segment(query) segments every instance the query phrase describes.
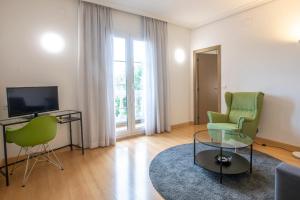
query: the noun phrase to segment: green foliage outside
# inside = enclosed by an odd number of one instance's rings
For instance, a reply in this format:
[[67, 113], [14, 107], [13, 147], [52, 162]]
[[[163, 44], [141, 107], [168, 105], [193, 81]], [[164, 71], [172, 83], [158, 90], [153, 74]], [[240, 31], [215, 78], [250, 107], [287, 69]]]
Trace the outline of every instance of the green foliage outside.
[[[143, 104], [142, 100], [143, 80], [143, 69], [138, 62], [137, 65], [135, 68], [134, 76], [134, 80], [135, 100], [135, 114], [136, 118], [141, 118], [142, 116], [143, 108], [142, 110]], [[119, 122], [123, 122], [127, 120], [127, 99], [126, 95], [122, 94], [122, 92], [118, 94], [118, 91], [126, 91], [126, 83], [124, 84], [119, 84], [116, 89], [117, 95], [115, 98], [115, 111], [116, 121]], [[126, 82], [127, 81], [122, 80], [119, 80], [118, 83]]]

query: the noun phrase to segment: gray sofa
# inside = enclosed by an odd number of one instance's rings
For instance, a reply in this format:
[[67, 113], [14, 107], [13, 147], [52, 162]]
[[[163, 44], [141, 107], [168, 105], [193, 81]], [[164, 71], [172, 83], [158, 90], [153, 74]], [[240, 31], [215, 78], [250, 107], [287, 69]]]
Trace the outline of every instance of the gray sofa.
[[285, 163], [281, 163], [276, 167], [275, 182], [275, 200], [300, 200], [300, 168], [295, 167], [287, 164]]

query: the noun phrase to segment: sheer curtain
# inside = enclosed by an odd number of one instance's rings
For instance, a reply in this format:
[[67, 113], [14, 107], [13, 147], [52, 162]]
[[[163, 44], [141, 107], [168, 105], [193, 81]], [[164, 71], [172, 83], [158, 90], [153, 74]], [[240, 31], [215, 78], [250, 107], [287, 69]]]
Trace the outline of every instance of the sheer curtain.
[[144, 38], [146, 46], [146, 71], [145, 75], [146, 79], [146, 90], [145, 95], [146, 99], [145, 106], [145, 131], [146, 135], [150, 135], [155, 133], [159, 133], [167, 131], [170, 131], [169, 119], [168, 96], [168, 91], [167, 62], [167, 22], [162, 21], [146, 17], [144, 17]]
[[84, 125], [84, 131], [86, 140], [84, 145], [91, 148], [113, 145], [116, 141], [115, 132], [114, 114], [113, 87], [112, 54], [112, 16], [111, 9], [109, 8], [94, 4], [81, 1], [79, 11], [79, 63], [78, 70], [79, 108], [83, 111]]

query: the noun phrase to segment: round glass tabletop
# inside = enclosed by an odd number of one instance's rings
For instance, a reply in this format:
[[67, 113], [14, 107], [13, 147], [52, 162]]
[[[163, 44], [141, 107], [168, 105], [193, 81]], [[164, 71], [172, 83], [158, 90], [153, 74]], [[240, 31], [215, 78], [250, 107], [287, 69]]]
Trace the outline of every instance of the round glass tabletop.
[[231, 130], [227, 130], [209, 129], [210, 130], [199, 131], [194, 134], [194, 137], [195, 141], [209, 146], [222, 148], [233, 149], [244, 148], [249, 146], [253, 143], [253, 139], [246, 135], [240, 132]]

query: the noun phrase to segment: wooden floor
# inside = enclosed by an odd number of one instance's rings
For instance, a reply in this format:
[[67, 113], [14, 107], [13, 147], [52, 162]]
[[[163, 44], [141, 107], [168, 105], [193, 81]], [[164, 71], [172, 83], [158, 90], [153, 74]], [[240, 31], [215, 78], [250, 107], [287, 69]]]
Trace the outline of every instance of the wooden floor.
[[[153, 136], [143, 136], [120, 141], [113, 147], [95, 149], [86, 151], [86, 153], [83, 157], [78, 150], [72, 152], [68, 151], [59, 152], [58, 155], [63, 162], [65, 170], [61, 171], [45, 163], [41, 163], [33, 172], [25, 188], [21, 187], [22, 176], [24, 168], [22, 164], [17, 168], [16, 172], [11, 178], [11, 185], [6, 188], [4, 178], [0, 176], [0, 200], [15, 200], [19, 199], [26, 200], [40, 200], [53, 199], [57, 200], [68, 199], [84, 200], [103, 199], [112, 200], [116, 199], [121, 200], [125, 200], [162, 199], [153, 187], [148, 175], [148, 167], [152, 159], [161, 151], [175, 145], [193, 142], [193, 134], [196, 130], [203, 129], [203, 126], [188, 126], [190, 127], [176, 129], [170, 133], [160, 134]], [[291, 153], [280, 149], [255, 145], [254, 148], [293, 165], [300, 166], [300, 161], [292, 157]]]

